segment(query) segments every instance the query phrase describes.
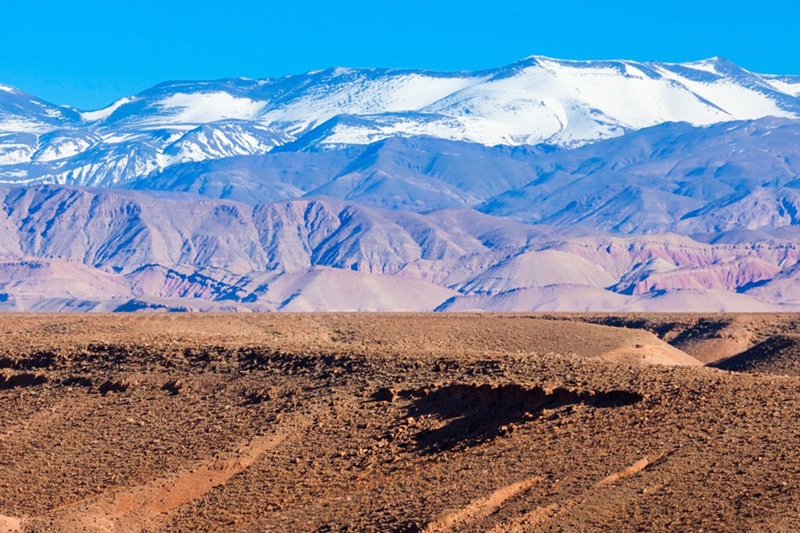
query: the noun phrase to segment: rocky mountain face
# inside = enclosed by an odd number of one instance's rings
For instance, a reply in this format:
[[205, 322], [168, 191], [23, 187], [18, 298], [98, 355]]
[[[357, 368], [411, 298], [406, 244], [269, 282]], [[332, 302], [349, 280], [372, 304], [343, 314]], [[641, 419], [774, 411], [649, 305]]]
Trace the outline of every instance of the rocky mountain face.
[[759, 244], [709, 244], [672, 234], [627, 237], [523, 223], [459, 208], [421, 214], [372, 208], [339, 200], [301, 199], [254, 206], [232, 201], [153, 197], [144, 193], [52, 186], [3, 189], [0, 225], [0, 290], [4, 309], [57, 309], [136, 310], [140, 309], [369, 310], [496, 309], [601, 310], [610, 309], [663, 310], [680, 308], [687, 297], [700, 309], [787, 309], [797, 305], [797, 268], [800, 250], [792, 240]]
[[165, 83], [97, 111], [83, 112], [45, 102], [13, 88], [0, 87], [0, 308], [27, 310], [623, 310], [792, 310], [800, 308], [800, 78], [753, 74], [719, 58], [686, 64], [564, 61], [535, 57], [498, 69], [472, 73], [438, 73], [406, 70], [334, 69], [278, 79]]

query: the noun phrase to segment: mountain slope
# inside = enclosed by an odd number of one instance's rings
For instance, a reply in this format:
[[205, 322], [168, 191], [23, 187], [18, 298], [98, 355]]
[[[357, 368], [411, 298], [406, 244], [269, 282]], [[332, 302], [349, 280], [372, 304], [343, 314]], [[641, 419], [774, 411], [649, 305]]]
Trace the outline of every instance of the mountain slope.
[[705, 244], [686, 237], [662, 235], [627, 238], [523, 224], [466, 210], [447, 210], [426, 214], [382, 210], [335, 200], [306, 199], [280, 202], [255, 207], [235, 202], [183, 196], [157, 198], [139, 193], [48, 186], [0, 189], [0, 295], [6, 309], [110, 309], [177, 308], [225, 308], [269, 310], [356, 310], [509, 309], [509, 305], [520, 309], [601, 310], [619, 306], [629, 309], [654, 310], [703, 305], [721, 309], [794, 309], [798, 292], [787, 289], [800, 263], [800, 250], [791, 242], [759, 245]]
[[532, 162], [536, 178], [521, 188], [505, 192], [485, 202], [479, 209], [490, 214], [512, 217], [531, 222], [561, 225], [584, 225], [607, 231], [630, 233], [672, 231], [684, 234], [710, 233], [738, 229], [758, 230], [796, 224], [796, 189], [800, 183], [800, 121], [766, 118], [761, 120], [728, 123], [699, 128], [686, 124], [665, 124], [573, 150], [544, 155]]
[[288, 152], [281, 148], [270, 154], [176, 165], [162, 172], [132, 182], [128, 187], [144, 190], [191, 192], [214, 198], [233, 198], [255, 204], [305, 196], [331, 196], [376, 207], [423, 212], [443, 208], [477, 208], [487, 213], [534, 223], [567, 227], [582, 226], [623, 234], [665, 232], [703, 236], [706, 241], [723, 232], [742, 231], [768, 232], [799, 225], [797, 192], [800, 187], [800, 120], [767, 118], [702, 127], [679, 123], [664, 124], [571, 150], [540, 145], [533, 147], [495, 147], [423, 137], [386, 139], [367, 146], [305, 152]]

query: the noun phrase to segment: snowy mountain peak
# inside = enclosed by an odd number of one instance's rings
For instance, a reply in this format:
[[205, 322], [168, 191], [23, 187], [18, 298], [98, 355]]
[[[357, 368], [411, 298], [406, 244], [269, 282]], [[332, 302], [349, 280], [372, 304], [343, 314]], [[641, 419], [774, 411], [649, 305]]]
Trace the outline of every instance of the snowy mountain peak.
[[82, 112], [81, 115], [82, 120], [86, 122], [95, 122], [104, 120], [111, 116], [116, 110], [125, 105], [135, 101], [136, 97], [124, 97], [112, 103], [110, 106], [94, 111]]
[[264, 153], [288, 143], [294, 149], [324, 150], [351, 145], [365, 145], [390, 137], [429, 137], [488, 145], [534, 145], [543, 143], [565, 147], [575, 147], [670, 121], [702, 125], [772, 116], [800, 117], [800, 77], [757, 75], [718, 57], [682, 64], [618, 60], [606, 61], [563, 60], [536, 55], [497, 69], [474, 72], [434, 72], [425, 70], [332, 68], [298, 75], [258, 80], [239, 78], [203, 81], [164, 82], [136, 95], [123, 98], [100, 110], [82, 112], [48, 103], [7, 86], [0, 89], [0, 181], [74, 183], [93, 185], [127, 182], [179, 162]]

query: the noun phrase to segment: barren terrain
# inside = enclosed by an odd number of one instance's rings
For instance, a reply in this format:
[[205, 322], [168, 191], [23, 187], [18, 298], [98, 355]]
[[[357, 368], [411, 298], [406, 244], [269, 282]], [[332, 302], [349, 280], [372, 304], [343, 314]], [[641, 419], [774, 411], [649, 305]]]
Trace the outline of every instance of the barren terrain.
[[177, 531], [800, 531], [800, 425], [800, 346], [797, 315], [561, 315], [409, 314], [183, 315], [0, 315], [0, 531], [42, 532]]

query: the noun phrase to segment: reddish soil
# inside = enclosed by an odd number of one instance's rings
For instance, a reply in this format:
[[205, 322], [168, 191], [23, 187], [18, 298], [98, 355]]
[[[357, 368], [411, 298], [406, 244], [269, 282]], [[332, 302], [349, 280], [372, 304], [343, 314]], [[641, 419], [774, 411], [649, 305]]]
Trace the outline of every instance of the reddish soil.
[[[786, 346], [800, 317], [785, 315], [720, 316], [498, 315], [200, 315], [96, 316], [0, 315], [0, 531], [685, 531], [800, 531], [800, 459], [796, 453], [800, 431], [800, 380], [791, 369], [797, 352]], [[753, 338], [729, 360], [772, 361], [768, 364], [730, 364], [733, 371], [704, 367], [678, 350], [731, 330], [732, 324]]]

